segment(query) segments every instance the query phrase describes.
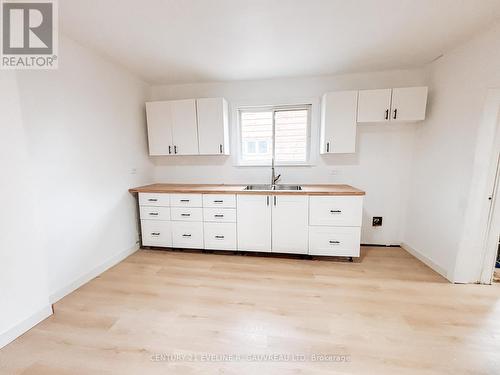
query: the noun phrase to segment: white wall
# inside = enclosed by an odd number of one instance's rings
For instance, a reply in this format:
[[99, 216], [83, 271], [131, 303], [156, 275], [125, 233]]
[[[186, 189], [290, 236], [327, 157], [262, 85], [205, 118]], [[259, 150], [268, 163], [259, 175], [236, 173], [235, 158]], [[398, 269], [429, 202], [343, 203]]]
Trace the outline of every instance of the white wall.
[[430, 66], [430, 106], [427, 119], [417, 130], [414, 170], [412, 176], [410, 201], [406, 219], [407, 223], [404, 238], [404, 242], [443, 271], [449, 279], [462, 282], [473, 282], [478, 280], [478, 263], [481, 257], [477, 249], [466, 238], [475, 228], [465, 224], [476, 202], [470, 200], [470, 192], [474, 171], [474, 157], [477, 147], [484, 147], [476, 142], [488, 88], [500, 87], [500, 24], [492, 29], [480, 35], [441, 58]]
[[22, 121], [18, 90], [15, 72], [0, 71], [0, 168], [2, 175], [0, 186], [0, 348], [51, 313], [48, 297], [47, 272], [45, 250], [37, 241], [39, 235], [35, 191], [35, 181], [33, 177], [25, 130]]
[[[316, 156], [313, 167], [280, 167], [277, 172], [282, 173], [282, 183], [348, 183], [366, 191], [362, 237], [363, 243], [390, 244], [398, 244], [402, 239], [402, 227], [407, 199], [414, 135], [417, 124], [405, 124], [401, 125], [363, 125], [358, 128], [358, 153], [350, 155], [340, 155]], [[334, 90], [395, 87], [425, 85], [427, 77], [424, 70], [404, 70], [322, 77], [255, 81], [154, 86], [152, 90], [153, 100], [222, 96], [228, 99], [230, 106], [238, 104], [280, 102], [302, 98], [319, 98], [325, 92]], [[159, 182], [253, 183], [269, 181], [271, 169], [264, 167], [236, 167], [234, 156], [235, 138], [230, 146], [234, 149], [231, 157], [155, 157], [155, 179]], [[313, 154], [317, 154], [319, 139], [319, 123], [313, 123], [312, 148]], [[371, 227], [371, 216], [384, 216], [384, 226], [377, 228]], [[236, 122], [231, 120], [230, 126], [233, 136]]]
[[48, 258], [49, 290], [53, 302], [136, 249], [137, 228], [135, 199], [127, 192], [129, 188], [150, 182], [152, 172], [147, 150], [144, 102], [149, 94], [149, 86], [115, 64], [111, 63], [62, 35], [60, 41], [59, 70], [50, 71], [23, 71], [18, 74], [22, 113], [28, 136], [36, 178], [37, 198], [42, 219], [39, 249], [46, 249]]

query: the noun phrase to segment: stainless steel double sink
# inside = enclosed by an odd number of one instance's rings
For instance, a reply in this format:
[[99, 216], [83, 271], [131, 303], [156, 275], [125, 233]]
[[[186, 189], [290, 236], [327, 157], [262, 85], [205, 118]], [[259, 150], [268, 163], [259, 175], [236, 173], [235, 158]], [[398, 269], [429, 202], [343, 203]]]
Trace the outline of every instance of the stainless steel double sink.
[[266, 191], [271, 191], [276, 190], [274, 191], [282, 190], [295, 191], [299, 191], [303, 188], [299, 185], [291, 185], [281, 184], [277, 185], [261, 184], [256, 184], [254, 185], [250, 185], [246, 186], [244, 190]]

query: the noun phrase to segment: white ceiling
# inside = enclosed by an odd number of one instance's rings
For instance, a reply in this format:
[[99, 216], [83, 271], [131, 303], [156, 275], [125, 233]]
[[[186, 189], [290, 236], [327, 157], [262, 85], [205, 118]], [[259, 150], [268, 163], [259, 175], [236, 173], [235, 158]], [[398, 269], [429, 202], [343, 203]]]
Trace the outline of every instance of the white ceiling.
[[500, 17], [500, 0], [76, 0], [64, 0], [59, 2], [60, 22], [63, 32], [70, 37], [107, 55], [151, 83], [175, 83], [259, 79], [296, 76], [305, 76], [416, 67], [427, 63], [480, 30], [486, 28]]

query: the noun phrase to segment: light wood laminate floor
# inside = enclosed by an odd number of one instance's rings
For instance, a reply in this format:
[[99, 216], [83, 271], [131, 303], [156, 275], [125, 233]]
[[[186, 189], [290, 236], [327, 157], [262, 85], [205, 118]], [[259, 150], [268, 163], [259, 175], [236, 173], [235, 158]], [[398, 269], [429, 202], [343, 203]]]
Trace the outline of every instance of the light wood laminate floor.
[[[500, 374], [500, 285], [452, 285], [400, 248], [365, 248], [361, 261], [356, 263], [245, 256], [237, 256], [141, 250], [55, 304], [55, 314], [0, 351], [0, 374], [140, 374], [427, 374]], [[345, 357], [327, 357], [328, 361], [313, 360], [320, 354], [346, 356], [347, 361], [335, 362]], [[273, 354], [272, 361], [258, 360], [258, 354]], [[218, 354], [217, 361], [208, 361], [207, 354]]]

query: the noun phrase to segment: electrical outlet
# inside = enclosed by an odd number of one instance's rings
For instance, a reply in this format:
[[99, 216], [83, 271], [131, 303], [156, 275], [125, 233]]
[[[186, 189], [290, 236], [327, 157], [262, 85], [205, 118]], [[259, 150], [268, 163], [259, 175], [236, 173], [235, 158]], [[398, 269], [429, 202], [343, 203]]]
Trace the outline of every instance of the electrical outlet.
[[384, 217], [373, 217], [372, 220], [372, 226], [374, 227], [378, 226], [382, 226], [383, 218]]

